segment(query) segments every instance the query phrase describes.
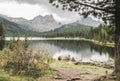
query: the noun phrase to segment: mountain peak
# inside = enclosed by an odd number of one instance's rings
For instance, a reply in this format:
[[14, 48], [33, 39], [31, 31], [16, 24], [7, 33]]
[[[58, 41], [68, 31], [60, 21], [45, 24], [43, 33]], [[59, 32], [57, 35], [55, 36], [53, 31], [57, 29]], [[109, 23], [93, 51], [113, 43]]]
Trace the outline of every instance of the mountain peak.
[[54, 21], [55, 23], [55, 19], [54, 19], [53, 15], [48, 15], [44, 16], [45, 19], [51, 22], [53, 22]]
[[43, 17], [49, 17], [53, 18], [53, 15], [46, 15]]
[[81, 19], [77, 21], [77, 23], [90, 26], [97, 27], [102, 23], [102, 21], [93, 19], [94, 18], [90, 17], [85, 18], [81, 17]]
[[44, 23], [42, 24], [46, 23], [51, 22], [56, 22], [53, 17], [52, 15], [48, 15], [44, 16], [39, 15], [37, 16], [33, 19], [31, 21], [32, 23], [36, 22], [34, 23]]
[[43, 18], [43, 16], [39, 15], [35, 17], [31, 20], [38, 20]]

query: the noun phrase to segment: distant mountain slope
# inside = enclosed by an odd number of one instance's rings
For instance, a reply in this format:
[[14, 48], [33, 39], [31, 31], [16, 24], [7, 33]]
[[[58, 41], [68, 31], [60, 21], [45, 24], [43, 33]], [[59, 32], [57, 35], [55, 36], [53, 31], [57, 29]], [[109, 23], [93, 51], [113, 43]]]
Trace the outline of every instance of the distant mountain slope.
[[76, 22], [72, 23], [64, 25], [60, 28], [55, 29], [54, 31], [59, 32], [66, 32], [73, 31], [71, 32], [76, 31], [86, 31], [90, 29], [90, 26], [80, 24]]
[[53, 37], [59, 36], [64, 37], [65, 37], [69, 35], [74, 36], [72, 35], [79, 36], [81, 35], [79, 34], [84, 34], [85, 35], [90, 31], [91, 27], [91, 26], [82, 25], [77, 22], [75, 22], [73, 23], [68, 24], [61, 26], [61, 27], [56, 29], [52, 31], [42, 33], [43, 36], [50, 37], [48, 36]]
[[85, 18], [81, 17], [80, 20], [76, 21], [80, 24], [81, 24], [89, 26], [98, 27], [102, 22], [103, 24], [103, 22], [99, 20], [95, 20], [90, 17]]
[[18, 34], [18, 33], [23, 36], [24, 35], [26, 34], [31, 35], [37, 35], [38, 33], [33, 31], [29, 31], [24, 29], [22, 29], [22, 26], [13, 22], [11, 22], [6, 19], [0, 17], [0, 22], [2, 22], [4, 24], [6, 32], [6, 36], [17, 36]]
[[0, 14], [0, 21], [2, 21], [6, 28], [7, 32], [7, 36], [14, 36], [19, 33], [22, 35], [26, 34], [25, 33], [29, 34], [29, 36], [38, 36], [45, 35], [43, 36], [48, 35], [61, 34], [63, 33], [68, 34], [72, 33], [71, 35], [79, 33], [80, 35], [80, 32], [85, 32], [85, 33], [90, 30], [90, 26], [96, 27], [97, 26], [102, 22], [94, 20], [93, 19], [88, 17], [87, 19], [82, 18], [79, 20], [73, 23], [71, 23], [63, 25], [59, 23], [56, 22], [52, 15], [40, 16], [41, 15], [37, 16], [31, 20], [29, 20], [22, 18], [16, 18], [10, 17], [3, 15]]
[[22, 18], [15, 18], [9, 17], [2, 15], [0, 15], [0, 17], [4, 18], [8, 20], [21, 25], [22, 27], [22, 29], [28, 30], [32, 30], [38, 32], [43, 32], [53, 30], [61, 26], [60, 25], [60, 24], [55, 21], [52, 15], [40, 16], [40, 15], [35, 17], [34, 19], [30, 20], [29, 20]]

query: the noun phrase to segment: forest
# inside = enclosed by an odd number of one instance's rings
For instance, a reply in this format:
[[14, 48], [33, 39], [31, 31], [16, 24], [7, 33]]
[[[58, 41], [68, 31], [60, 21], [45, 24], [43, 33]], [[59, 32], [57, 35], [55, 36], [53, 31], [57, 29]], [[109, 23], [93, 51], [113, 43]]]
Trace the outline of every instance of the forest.
[[65, 28], [64, 26], [61, 28], [59, 28], [55, 30], [43, 33], [42, 34], [41, 36], [44, 37], [60, 37], [71, 38], [69, 37], [73, 38], [76, 37], [89, 39], [96, 40], [100, 42], [107, 43], [105, 42], [109, 42], [113, 43], [114, 41], [115, 34], [114, 36], [115, 28], [115, 26], [111, 24], [110, 25], [102, 24], [101, 24], [97, 27], [93, 27], [81, 25], [73, 26], [75, 27], [69, 26], [71, 27]]

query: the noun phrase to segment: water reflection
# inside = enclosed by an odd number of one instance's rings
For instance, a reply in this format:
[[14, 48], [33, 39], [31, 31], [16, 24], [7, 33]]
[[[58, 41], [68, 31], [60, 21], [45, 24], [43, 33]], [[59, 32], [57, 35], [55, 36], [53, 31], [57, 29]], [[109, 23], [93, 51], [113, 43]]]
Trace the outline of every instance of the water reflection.
[[43, 40], [45, 41], [32, 41], [31, 45], [33, 49], [37, 50], [41, 49], [48, 52], [52, 57], [53, 55], [53, 58], [57, 58], [58, 56], [68, 54], [75, 57], [81, 57], [83, 61], [88, 61], [92, 60], [101, 61], [108, 61], [111, 56], [111, 59], [114, 55], [114, 48], [110, 47], [101, 46], [94, 44], [90, 42], [83, 41], [77, 40], [49, 40], [51, 41], [45, 40], [47, 41]]

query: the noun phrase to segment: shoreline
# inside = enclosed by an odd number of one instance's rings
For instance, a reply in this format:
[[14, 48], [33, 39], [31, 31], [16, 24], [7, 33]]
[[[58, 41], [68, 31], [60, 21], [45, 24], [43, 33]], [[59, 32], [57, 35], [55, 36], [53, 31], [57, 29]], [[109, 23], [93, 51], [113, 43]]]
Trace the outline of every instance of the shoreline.
[[[81, 38], [78, 37], [72, 38], [58, 37], [49, 38], [43, 37], [27, 37], [29, 41], [30, 40], [34, 40], [32, 41], [37, 40], [81, 40], [91, 42], [98, 45], [110, 47], [114, 47], [114, 43], [106, 42], [108, 43], [103, 43], [99, 41], [91, 39]], [[12, 37], [5, 37], [6, 42], [7, 41], [9, 41], [14, 38]], [[18, 38], [21, 40], [22, 40], [26, 39], [23, 37]], [[19, 37], [15, 37], [15, 40], [19, 39], [17, 38]]]

